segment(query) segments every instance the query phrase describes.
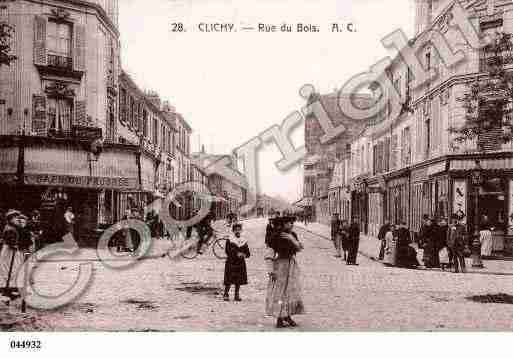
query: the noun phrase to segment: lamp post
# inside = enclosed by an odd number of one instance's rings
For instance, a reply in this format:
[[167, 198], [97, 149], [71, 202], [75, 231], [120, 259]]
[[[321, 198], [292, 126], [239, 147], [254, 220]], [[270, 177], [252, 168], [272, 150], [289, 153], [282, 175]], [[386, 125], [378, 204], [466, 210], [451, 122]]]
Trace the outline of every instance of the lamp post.
[[479, 218], [479, 195], [480, 187], [484, 181], [481, 164], [480, 166], [480, 160], [476, 160], [474, 169], [472, 170], [471, 177], [474, 193], [474, 231], [472, 237], [472, 247], [471, 251], [472, 265], [473, 268], [484, 268], [481, 258], [481, 245], [480, 241]]

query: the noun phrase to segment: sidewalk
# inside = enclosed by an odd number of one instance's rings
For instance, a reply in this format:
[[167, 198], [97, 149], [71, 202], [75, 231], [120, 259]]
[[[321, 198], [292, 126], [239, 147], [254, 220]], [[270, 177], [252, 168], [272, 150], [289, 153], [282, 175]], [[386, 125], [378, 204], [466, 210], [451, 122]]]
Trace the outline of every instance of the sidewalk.
[[[500, 260], [482, 260], [485, 268], [481, 269], [471, 267], [471, 261], [468, 257], [466, 261], [468, 273], [495, 275], [509, 275], [513, 276], [513, 262]], [[379, 247], [379, 243], [376, 237], [361, 235], [359, 247], [359, 254], [374, 261], [379, 262], [377, 258]], [[304, 230], [322, 237], [331, 242], [331, 230], [330, 226], [318, 223], [310, 223], [306, 226], [302, 223], [296, 222], [295, 226]], [[422, 249], [417, 249], [417, 256], [420, 263], [422, 263]], [[419, 269], [427, 270], [426, 268], [422, 267]], [[433, 271], [437, 269], [429, 269]]]

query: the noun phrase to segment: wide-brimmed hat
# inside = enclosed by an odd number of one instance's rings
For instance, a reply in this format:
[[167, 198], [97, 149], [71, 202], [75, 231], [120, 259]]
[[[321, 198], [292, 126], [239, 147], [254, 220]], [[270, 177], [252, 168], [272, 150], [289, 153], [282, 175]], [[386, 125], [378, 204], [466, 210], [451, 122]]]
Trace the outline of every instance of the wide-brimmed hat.
[[21, 215], [21, 212], [18, 211], [13, 209], [10, 209], [6, 214], [6, 219], [9, 220], [13, 217], [17, 217], [17, 216]]

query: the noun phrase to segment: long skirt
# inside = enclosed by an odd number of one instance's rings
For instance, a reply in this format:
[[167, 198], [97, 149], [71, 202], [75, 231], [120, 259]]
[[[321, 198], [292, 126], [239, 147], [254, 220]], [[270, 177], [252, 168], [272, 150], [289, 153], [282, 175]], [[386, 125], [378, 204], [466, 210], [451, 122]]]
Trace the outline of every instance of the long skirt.
[[291, 259], [276, 259], [273, 264], [273, 271], [276, 275], [276, 281], [269, 280], [266, 301], [266, 314], [278, 318], [283, 318], [298, 314], [304, 314], [304, 306], [301, 295], [300, 274], [300, 270], [296, 260], [293, 256]]
[[13, 249], [9, 246], [3, 244], [0, 254], [0, 288], [4, 288], [7, 287], [7, 281], [12, 262], [11, 276], [10, 278], [9, 287], [16, 287], [16, 278], [18, 271], [22, 266], [24, 262], [24, 256], [23, 252], [15, 249]]
[[494, 246], [492, 234], [490, 231], [481, 231], [480, 235], [481, 247], [481, 255], [483, 256], [490, 257], [492, 254], [493, 248]]

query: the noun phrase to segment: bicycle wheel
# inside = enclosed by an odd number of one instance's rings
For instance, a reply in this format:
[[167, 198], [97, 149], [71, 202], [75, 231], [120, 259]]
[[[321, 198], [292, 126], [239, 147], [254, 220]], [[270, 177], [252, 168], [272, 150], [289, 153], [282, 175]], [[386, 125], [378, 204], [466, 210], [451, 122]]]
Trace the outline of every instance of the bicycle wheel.
[[213, 245], [213, 252], [216, 258], [217, 257], [219, 259], [226, 259], [227, 257], [225, 250], [225, 248], [227, 240], [226, 238], [220, 238], [216, 240]]

